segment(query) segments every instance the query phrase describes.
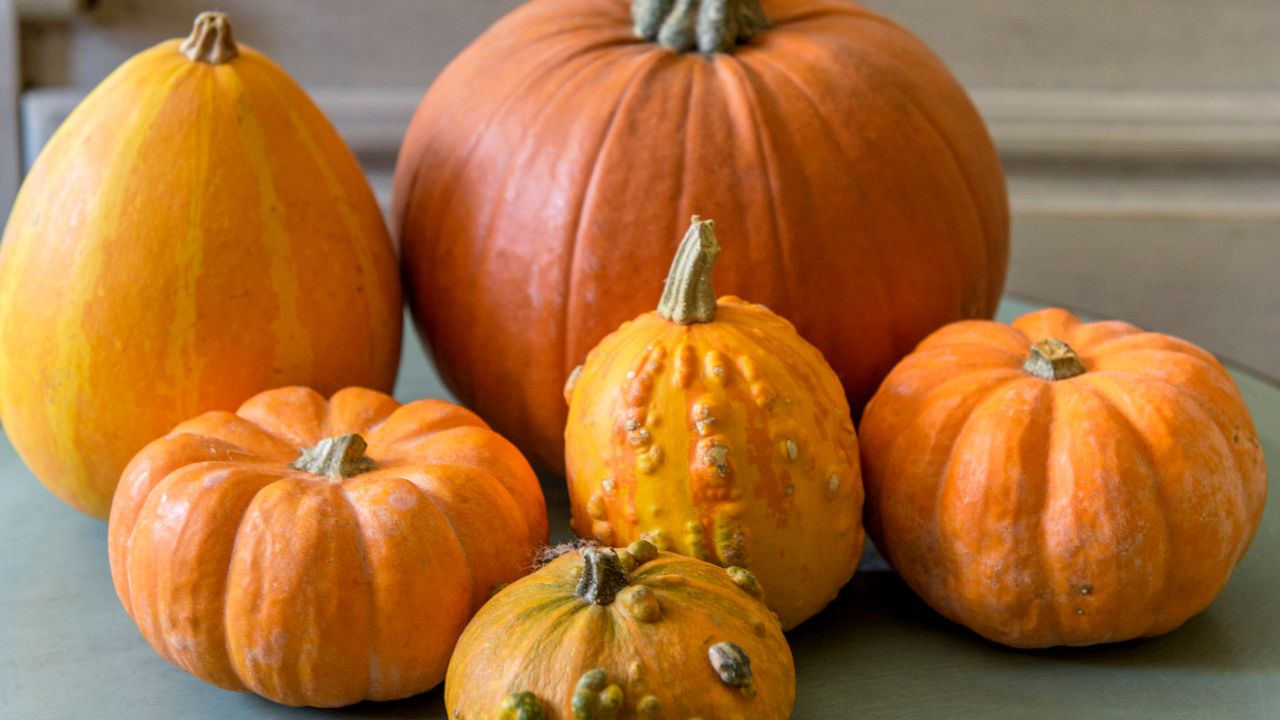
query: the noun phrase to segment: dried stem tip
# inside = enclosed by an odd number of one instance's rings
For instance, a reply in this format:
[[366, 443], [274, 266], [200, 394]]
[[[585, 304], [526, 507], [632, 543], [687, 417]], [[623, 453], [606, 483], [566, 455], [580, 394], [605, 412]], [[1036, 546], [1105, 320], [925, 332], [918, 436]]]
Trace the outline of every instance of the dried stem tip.
[[182, 43], [179, 48], [192, 62], [202, 62], [213, 65], [218, 65], [231, 61], [240, 54], [235, 42], [229, 17], [225, 13], [214, 11], [206, 11], [197, 16], [191, 33]]
[[374, 469], [376, 463], [364, 454], [368, 443], [358, 434], [349, 434], [322, 440], [313, 447], [303, 449], [291, 467], [302, 471], [335, 479], [346, 479]]
[[588, 546], [579, 551], [583, 561], [582, 574], [575, 592], [577, 597], [590, 603], [606, 606], [613, 603], [619, 591], [628, 586], [628, 576], [617, 554], [612, 549]]
[[1032, 345], [1029, 355], [1023, 366], [1025, 372], [1037, 378], [1048, 381], [1064, 380], [1083, 374], [1086, 370], [1076, 352], [1064, 342], [1053, 338], [1046, 338], [1038, 341]]
[[720, 249], [714, 231], [714, 222], [693, 216], [691, 226], [682, 240], [670, 269], [657, 311], [664, 318], [683, 325], [714, 322], [716, 314], [716, 298], [712, 285], [712, 271]]
[[746, 43], [766, 28], [768, 22], [759, 0], [633, 0], [631, 8], [635, 35], [682, 53], [694, 50], [704, 54], [731, 52], [737, 45]]

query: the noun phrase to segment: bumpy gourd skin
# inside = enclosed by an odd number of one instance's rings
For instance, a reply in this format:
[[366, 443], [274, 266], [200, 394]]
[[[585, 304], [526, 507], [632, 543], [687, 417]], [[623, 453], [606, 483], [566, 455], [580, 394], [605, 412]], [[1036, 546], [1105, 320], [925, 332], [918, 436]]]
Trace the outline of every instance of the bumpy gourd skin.
[[[114, 501], [109, 528], [109, 552], [113, 583], [124, 607], [154, 649], [172, 663], [221, 688], [252, 691], [282, 704], [335, 707], [366, 699], [388, 700], [420, 693], [441, 682], [454, 643], [469, 618], [499, 586], [525, 574], [548, 535], [545, 505], [534, 473], [519, 452], [469, 411], [437, 399], [401, 405], [385, 394], [358, 388], [343, 389], [328, 401], [312, 390], [294, 387], [267, 391], [249, 400], [235, 413], [211, 411], [180, 425], [169, 435], [150, 443], [127, 467]], [[299, 451], [355, 435], [368, 441], [364, 454], [332, 475], [306, 466]]]
[[[795, 696], [795, 665], [778, 621], [761, 601], [758, 583], [740, 568], [734, 573], [687, 557], [657, 552], [647, 543], [636, 543], [626, 549], [590, 548], [569, 552], [497, 593], [479, 612], [458, 641], [444, 687], [448, 715], [455, 720], [649, 720], [699, 718], [706, 720], [784, 720], [791, 717]], [[592, 573], [581, 552], [620, 559], [626, 568], [619, 578], [601, 578], [600, 584], [612, 584], [611, 597], [582, 592], [584, 573]]]
[[[374, 196], [354, 156], [304, 91], [277, 64], [225, 36], [229, 52], [192, 60], [175, 39], [140, 53], [108, 76], [73, 112], [48, 142], [22, 186], [0, 245], [0, 410], [6, 434], [35, 476], [62, 500], [91, 515], [106, 517], [118, 478], [133, 454], [183, 420], [209, 409], [231, 409], [264, 389], [302, 383], [328, 394], [352, 384], [390, 391], [396, 377], [402, 327], [401, 298], [395, 255]], [[212, 31], [203, 15], [193, 36]]]
[[714, 322], [680, 325], [652, 312], [625, 324], [593, 350], [565, 393], [570, 406], [566, 435], [566, 459], [574, 530], [581, 536], [620, 545], [646, 536], [664, 549], [727, 566], [744, 566], [758, 577], [770, 606], [788, 630], [821, 610], [854, 573], [864, 540], [860, 517], [863, 497], [856, 435], [839, 381], [816, 350], [797, 334], [791, 324], [763, 307], [725, 296], [717, 303]]
[[[1021, 317], [1010, 326], [980, 321], [956, 323], [934, 333], [896, 367], [868, 406], [861, 428], [870, 531], [876, 544], [911, 587], [938, 612], [992, 640], [1016, 647], [1095, 644], [1169, 632], [1208, 606], [1221, 591], [1247, 549], [1261, 519], [1266, 493], [1266, 470], [1256, 431], [1229, 373], [1208, 353], [1188, 342], [1118, 322], [1083, 323], [1065, 310], [1049, 309]], [[1051, 338], [1078, 360], [1052, 367], [1027, 362], [1031, 347]]]

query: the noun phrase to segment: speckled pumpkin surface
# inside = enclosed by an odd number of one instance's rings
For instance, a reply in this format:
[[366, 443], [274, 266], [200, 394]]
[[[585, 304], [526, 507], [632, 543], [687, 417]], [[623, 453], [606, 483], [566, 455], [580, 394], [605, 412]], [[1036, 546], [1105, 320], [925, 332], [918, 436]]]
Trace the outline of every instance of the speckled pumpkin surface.
[[868, 496], [868, 525], [876, 544], [912, 588], [937, 611], [993, 640], [1018, 647], [1096, 644], [1170, 632], [1216, 599], [1251, 542], [1262, 516], [1266, 492], [1266, 471], [1257, 432], [1236, 387], [1225, 369], [1208, 353], [1190, 343], [1120, 322], [1085, 323], [1064, 310], [1048, 309], [1023, 316], [1009, 325], [982, 321], [958, 322], [933, 334], [895, 368], [867, 408], [861, 429]]
[[108, 535], [112, 579], [124, 608], [159, 655], [204, 680], [227, 689], [247, 690], [288, 705], [343, 706], [365, 699], [387, 700], [421, 693], [442, 681], [451, 649], [469, 617], [499, 585], [525, 574], [547, 536], [546, 510], [536, 476], [519, 452], [469, 411], [440, 400], [420, 400], [402, 406], [388, 395], [360, 388], [343, 389], [328, 400], [309, 389], [293, 387], [260, 393], [235, 412], [210, 412], [184, 423], [140, 452], [125, 470], [112, 509]]
[[840, 382], [817, 350], [798, 335], [792, 325], [766, 308], [730, 296], [716, 300], [710, 284], [711, 267], [719, 248], [710, 223], [695, 220], [673, 265], [660, 311], [639, 316], [603, 340], [566, 387], [569, 410], [566, 460], [575, 532], [605, 544], [622, 544], [646, 537], [662, 548], [726, 566], [738, 565], [755, 572], [786, 629], [819, 612], [852, 576], [862, 549], [862, 489], [856, 436]]
[[460, 638], [448, 671], [444, 693], [450, 719], [459, 720], [782, 720], [790, 718], [795, 698], [795, 671], [791, 653], [776, 618], [761, 601], [759, 582], [742, 568], [724, 568], [658, 550], [644, 540], [620, 550], [591, 546], [569, 551], [499, 592], [482, 608]]

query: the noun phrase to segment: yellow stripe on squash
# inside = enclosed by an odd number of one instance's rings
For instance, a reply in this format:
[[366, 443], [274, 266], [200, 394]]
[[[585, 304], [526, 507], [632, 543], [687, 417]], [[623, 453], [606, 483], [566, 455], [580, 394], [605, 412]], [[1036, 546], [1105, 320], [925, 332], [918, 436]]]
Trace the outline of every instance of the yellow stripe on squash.
[[233, 409], [260, 390], [283, 385], [308, 385], [327, 395], [351, 384], [389, 391], [400, 359], [401, 297], [394, 253], [376, 202], [355, 158], [316, 106], [285, 72], [260, 53], [241, 45], [237, 56], [220, 63], [190, 60], [174, 39], [139, 54], [118, 68], [76, 108], [39, 157], [17, 198], [0, 247], [0, 417], [15, 448], [40, 480], [65, 502], [96, 516], [106, 516], [119, 473], [133, 453], [183, 419], [211, 409]]

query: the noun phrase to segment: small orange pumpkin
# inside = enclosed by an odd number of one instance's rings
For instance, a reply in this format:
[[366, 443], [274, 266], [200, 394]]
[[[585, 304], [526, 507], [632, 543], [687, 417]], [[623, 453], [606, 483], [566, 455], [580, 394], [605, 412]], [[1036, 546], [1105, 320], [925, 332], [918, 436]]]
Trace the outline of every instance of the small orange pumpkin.
[[854, 573], [865, 537], [861, 525], [862, 489], [856, 436], [840, 381], [815, 348], [798, 335], [792, 325], [766, 308], [728, 296], [717, 301], [711, 283], [712, 266], [719, 251], [711, 222], [695, 218], [673, 262], [659, 309], [623, 325], [593, 350], [565, 388], [570, 407], [566, 436], [566, 461], [574, 527], [578, 534], [611, 545], [649, 537], [661, 548], [722, 564], [747, 567], [761, 580], [771, 604], [788, 630], [822, 609]]
[[263, 392], [235, 412], [210, 412], [181, 425], [140, 452], [127, 467], [115, 497], [109, 527], [109, 551], [113, 582], [124, 606], [150, 644], [166, 659], [207, 681], [227, 689], [248, 690], [286, 705], [343, 706], [364, 699], [395, 699], [424, 691], [441, 682], [451, 650], [469, 617], [498, 586], [524, 574], [547, 537], [545, 505], [534, 473], [519, 452], [469, 411], [439, 400], [422, 400], [402, 406], [383, 393], [357, 388], [341, 390], [328, 401], [312, 390], [295, 387]]
[[1207, 607], [1222, 589], [1247, 549], [1261, 519], [1267, 489], [1264, 461], [1253, 423], [1229, 374], [1209, 353], [1185, 341], [1118, 322], [1084, 323], [1065, 310], [1048, 309], [1021, 317], [1010, 326], [984, 321], [957, 322], [934, 333], [895, 368], [868, 406], [860, 431], [867, 489], [869, 529], [877, 545], [910, 586], [938, 612], [994, 641], [1017, 647], [1095, 644], [1166, 633]]
[[761, 601], [762, 588], [751, 574], [740, 568], [723, 569], [697, 560], [659, 551], [645, 540], [617, 550], [591, 546], [564, 553], [543, 568], [505, 588], [481, 609], [460, 639], [449, 667], [445, 688], [446, 707], [454, 720], [657, 720], [661, 718], [701, 718], [721, 720], [782, 720], [790, 718], [795, 698], [795, 671], [791, 653], [777, 620]]
[[222, 13], [203, 13], [188, 39], [166, 41], [121, 65], [80, 104], [51, 138], [23, 184], [0, 245], [0, 415], [13, 445], [36, 477], [61, 499], [91, 516], [106, 517], [120, 473], [136, 452], [175, 425], [206, 410], [230, 410], [262, 390], [298, 383], [329, 394], [352, 384], [390, 391], [396, 377], [403, 319], [396, 259], [379, 208], [355, 157], [307, 94], [276, 64], [255, 50], [235, 43], [229, 21]]

